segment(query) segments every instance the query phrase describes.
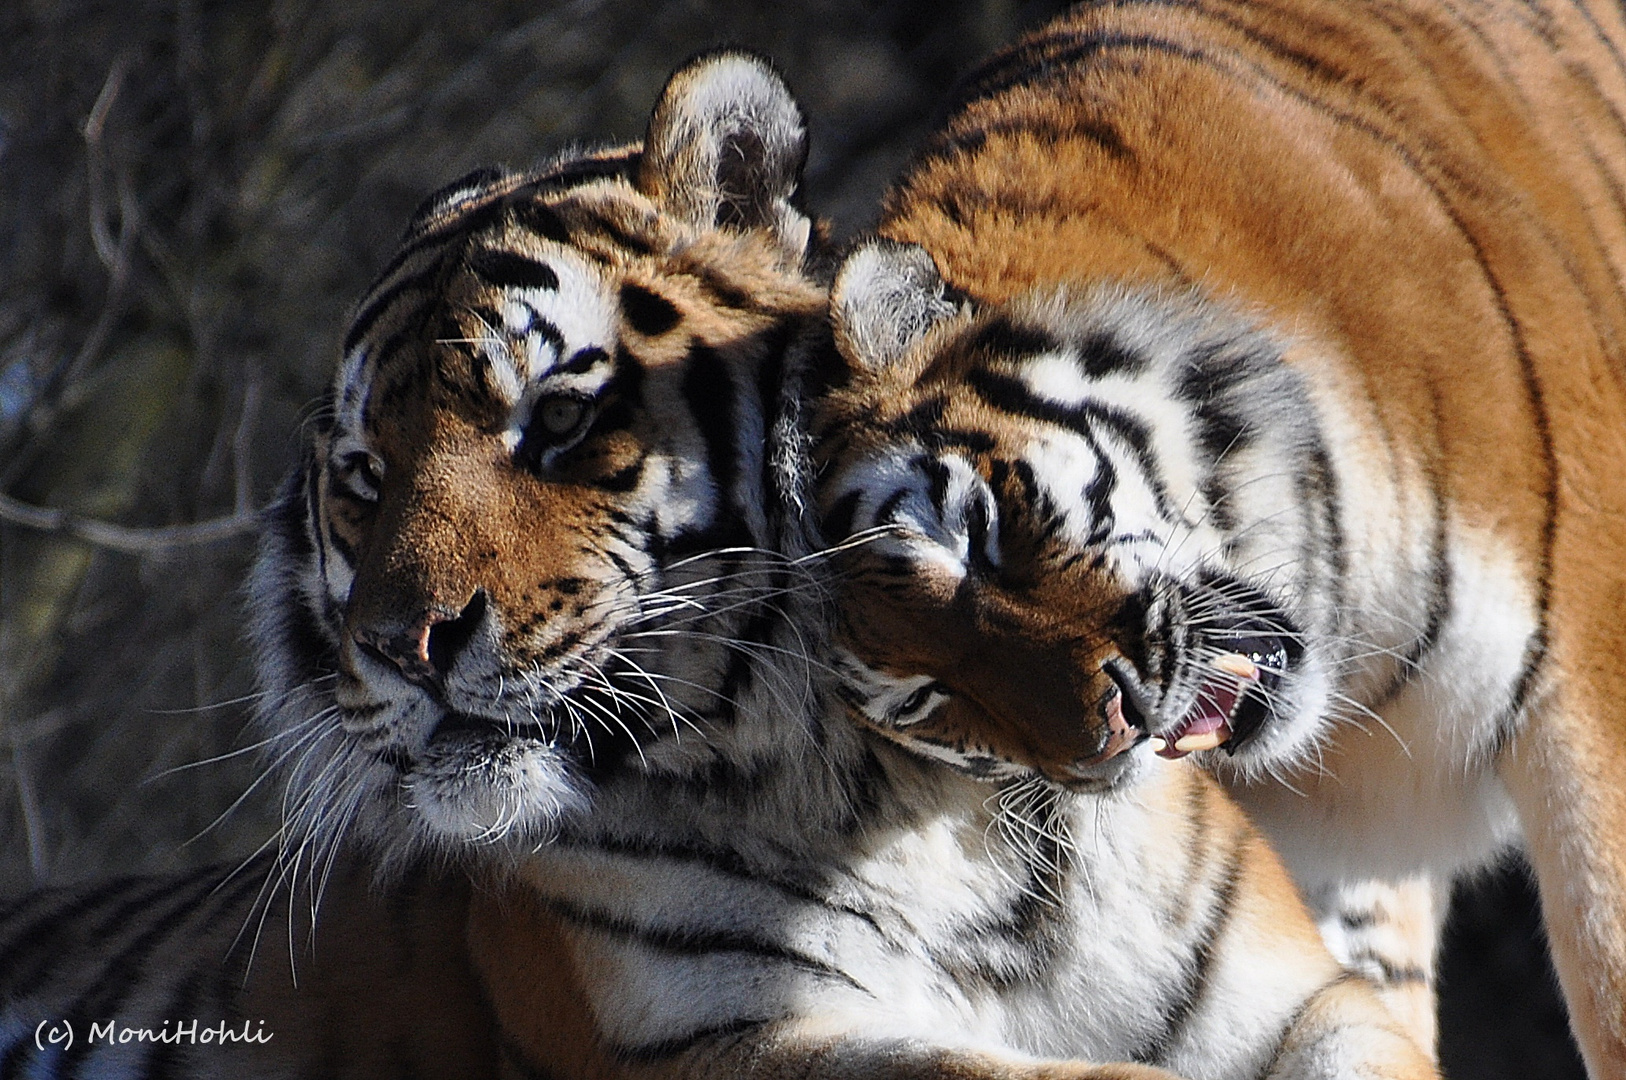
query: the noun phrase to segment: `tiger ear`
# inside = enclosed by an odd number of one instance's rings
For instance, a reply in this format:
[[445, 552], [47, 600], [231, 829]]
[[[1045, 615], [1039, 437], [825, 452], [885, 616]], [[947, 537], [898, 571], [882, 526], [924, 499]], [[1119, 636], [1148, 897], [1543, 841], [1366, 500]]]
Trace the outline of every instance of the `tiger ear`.
[[838, 272], [831, 294], [832, 320], [838, 347], [850, 364], [878, 371], [897, 362], [936, 324], [959, 310], [928, 251], [918, 245], [878, 239], [867, 241], [848, 255]]
[[738, 51], [725, 51], [694, 58], [672, 76], [659, 97], [646, 134], [638, 178], [638, 187], [670, 212], [702, 228], [769, 229], [790, 254], [799, 257], [807, 250], [811, 221], [793, 204], [808, 150], [805, 117], [784, 82], [765, 58]]

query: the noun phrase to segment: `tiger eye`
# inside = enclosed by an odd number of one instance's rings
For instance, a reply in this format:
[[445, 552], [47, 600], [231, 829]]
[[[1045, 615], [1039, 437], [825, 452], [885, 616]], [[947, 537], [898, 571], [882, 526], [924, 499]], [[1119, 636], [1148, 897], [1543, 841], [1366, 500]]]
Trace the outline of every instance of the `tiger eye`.
[[561, 437], [574, 431], [586, 411], [586, 404], [578, 399], [561, 397], [548, 399], [539, 403], [537, 407], [537, 416], [544, 430], [552, 436]]

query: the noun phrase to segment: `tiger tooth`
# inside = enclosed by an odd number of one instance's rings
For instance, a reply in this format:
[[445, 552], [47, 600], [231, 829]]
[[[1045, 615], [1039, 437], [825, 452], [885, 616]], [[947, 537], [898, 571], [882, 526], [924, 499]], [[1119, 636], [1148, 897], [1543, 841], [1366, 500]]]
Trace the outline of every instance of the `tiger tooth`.
[[1167, 747], [1167, 743], [1165, 739], [1153, 736], [1148, 738], [1147, 743], [1153, 753], [1162, 753]]
[[1235, 653], [1227, 653], [1214, 658], [1210, 661], [1210, 665], [1214, 668], [1244, 680], [1258, 679], [1259, 668], [1252, 660], [1245, 656]]
[[1213, 749], [1221, 745], [1223, 741], [1220, 732], [1217, 730], [1212, 732], [1188, 735], [1181, 738], [1174, 744], [1174, 750], [1187, 753]]

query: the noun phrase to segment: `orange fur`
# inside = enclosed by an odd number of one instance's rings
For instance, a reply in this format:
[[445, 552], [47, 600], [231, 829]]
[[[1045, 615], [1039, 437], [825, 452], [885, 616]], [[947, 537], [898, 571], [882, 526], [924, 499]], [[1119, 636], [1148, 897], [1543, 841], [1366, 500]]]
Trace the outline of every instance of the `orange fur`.
[[[1007, 68], [1029, 75], [1079, 41], [1107, 42], [1092, 63], [1055, 62], [1051, 75], [976, 97], [958, 111], [888, 198], [880, 233], [927, 247], [950, 283], [986, 300], [1008, 300], [1032, 288], [1109, 282], [1197, 292], [1243, 308], [1297, 344], [1288, 360], [1365, 410], [1365, 451], [1420, 501], [1439, 500], [1461, 524], [1491, 533], [1511, 554], [1540, 614], [1517, 717], [1494, 765], [1519, 809], [1575, 1031], [1593, 1077], [1626, 1077], [1626, 792], [1626, 365], [1626, 72], [1626, 29], [1619, 6], [1596, 3], [1465, 3], [1200, 0], [1189, 4], [1123, 2], [1087, 6], [1014, 48]], [[1397, 750], [1345, 727], [1335, 732], [1324, 756], [1344, 778], [1387, 771], [1411, 786]], [[1340, 778], [1302, 777], [1325, 828], [1340, 828]], [[1303, 804], [1252, 788], [1240, 794], [1258, 805]]]

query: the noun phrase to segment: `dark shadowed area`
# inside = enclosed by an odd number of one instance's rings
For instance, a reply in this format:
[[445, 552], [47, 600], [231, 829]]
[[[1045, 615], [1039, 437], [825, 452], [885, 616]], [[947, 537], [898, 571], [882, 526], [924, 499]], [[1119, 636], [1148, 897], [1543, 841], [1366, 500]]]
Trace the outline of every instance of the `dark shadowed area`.
[[[252, 518], [294, 456], [301, 424], [329, 375], [347, 314], [423, 195], [481, 163], [526, 166], [571, 143], [636, 139], [664, 77], [689, 54], [726, 42], [758, 48], [779, 62], [812, 118], [807, 201], [844, 235], [870, 221], [878, 194], [922, 136], [955, 77], [1000, 44], [1062, 6], [1046, 0], [715, 2], [354, 0], [340, 5], [308, 0], [21, 0], [0, 6], [0, 899], [48, 883], [241, 859], [273, 836], [280, 809], [246, 726], [252, 685], [240, 630], [239, 584], [252, 553]], [[1456, 1079], [1577, 1075], [1528, 890], [1515, 870], [1460, 891], [1443, 973], [1445, 1061]]]

